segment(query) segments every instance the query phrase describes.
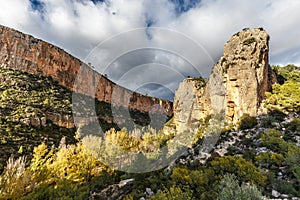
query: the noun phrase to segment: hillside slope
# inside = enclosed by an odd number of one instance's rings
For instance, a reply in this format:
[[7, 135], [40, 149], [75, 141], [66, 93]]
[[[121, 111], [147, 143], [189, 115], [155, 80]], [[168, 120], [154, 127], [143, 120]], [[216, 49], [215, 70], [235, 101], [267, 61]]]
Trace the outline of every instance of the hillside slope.
[[[77, 106], [77, 111], [80, 111], [82, 115], [87, 116], [92, 112], [89, 107], [83, 106], [89, 102], [95, 102], [95, 108], [97, 116], [97, 120], [103, 132], [113, 128], [120, 129], [117, 125], [113, 123], [112, 117], [111, 105], [107, 103], [98, 101], [88, 96], [72, 92], [60, 85], [51, 78], [31, 74], [12, 68], [7, 68], [2, 66], [0, 69], [0, 139], [1, 143], [0, 148], [0, 163], [5, 165], [5, 161], [12, 155], [18, 156], [23, 155], [32, 155], [33, 147], [44, 141], [50, 146], [55, 145], [57, 147], [62, 137], [67, 137], [67, 142], [72, 143], [76, 141], [75, 137], [76, 128], [74, 123], [72, 106]], [[139, 112], [133, 112], [132, 117], [136, 123], [145, 124], [149, 123], [149, 116]], [[72, 94], [76, 96], [80, 104], [72, 105]], [[88, 123], [80, 128], [88, 131], [91, 124]], [[88, 134], [94, 134], [93, 130], [89, 130]]]
[[43, 141], [50, 145], [58, 145], [63, 136], [67, 137], [68, 142], [73, 143], [75, 142], [74, 133], [75, 135], [75, 128], [71, 119], [72, 112], [71, 107], [71, 93], [64, 88], [58, 85], [51, 79], [26, 73], [13, 69], [0, 68], [0, 136], [1, 140], [0, 150], [1, 158], [0, 163], [4, 164], [11, 154], [16, 156], [32, 154], [33, 147], [39, 144]]

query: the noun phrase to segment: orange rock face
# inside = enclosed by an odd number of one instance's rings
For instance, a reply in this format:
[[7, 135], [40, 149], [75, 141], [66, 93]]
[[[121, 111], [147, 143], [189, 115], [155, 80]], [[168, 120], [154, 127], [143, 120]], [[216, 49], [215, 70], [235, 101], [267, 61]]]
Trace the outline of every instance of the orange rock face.
[[[209, 79], [205, 85], [201, 79], [195, 79], [189, 78], [180, 83], [179, 87], [175, 94], [174, 101], [174, 120], [173, 122], [177, 132], [192, 131], [196, 134], [201, 120], [202, 122], [209, 116], [219, 116], [220, 121], [225, 121], [234, 125], [238, 125], [242, 116], [245, 114], [255, 117], [263, 113], [262, 101], [265, 99], [265, 92], [271, 91], [272, 85], [277, 81], [274, 73], [270, 67], [268, 62], [269, 50], [269, 35], [260, 27], [255, 29], [246, 29], [234, 35], [224, 46], [224, 54], [220, 59], [213, 67]], [[193, 129], [190, 127], [198, 127]]]
[[[169, 116], [173, 115], [172, 106], [172, 102], [146, 96], [133, 92], [115, 84], [94, 70], [78, 59], [72, 56], [63, 50], [55, 46], [30, 36], [6, 27], [0, 26], [0, 65], [4, 64], [10, 67], [17, 68], [23, 71], [44, 76], [51, 77], [61, 85], [71, 90], [97, 98], [101, 102], [105, 102], [117, 106], [121, 106], [130, 110], [136, 110], [144, 113], [155, 112], [161, 112], [165, 113]], [[158, 109], [153, 109], [155, 105], [160, 105]], [[77, 84], [75, 88], [74, 86], [75, 80]]]

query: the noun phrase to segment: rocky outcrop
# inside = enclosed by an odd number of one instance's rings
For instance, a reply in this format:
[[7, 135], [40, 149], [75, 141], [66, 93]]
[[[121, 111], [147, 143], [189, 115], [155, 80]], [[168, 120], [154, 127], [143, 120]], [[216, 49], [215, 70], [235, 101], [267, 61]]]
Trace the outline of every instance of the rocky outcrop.
[[269, 48], [269, 36], [262, 28], [255, 29], [247, 29], [234, 35], [224, 46], [224, 54], [219, 61], [214, 67], [208, 81], [206, 92], [207, 97], [210, 101], [212, 114], [215, 114], [224, 111], [228, 122], [237, 123], [242, 115], [246, 113], [252, 116], [257, 116], [259, 113], [259, 109], [262, 101], [265, 97], [265, 92], [270, 91], [271, 90], [271, 86], [276, 80], [275, 76], [269, 66], [268, 60]]
[[268, 48], [269, 35], [261, 28], [255, 29], [246, 29], [234, 35], [224, 46], [224, 54], [213, 68], [208, 81], [205, 85], [202, 80], [188, 78], [181, 83], [175, 94], [174, 105], [174, 123], [177, 131], [181, 132], [185, 130], [190, 130], [192, 124], [196, 125], [202, 120], [211, 115], [223, 115], [224, 120], [235, 125], [238, 123], [242, 115], [247, 113], [251, 116], [256, 116], [261, 112], [260, 108], [262, 101], [265, 97], [265, 92], [270, 91], [272, 83], [276, 82], [276, 78], [268, 64], [268, 60], [269, 46]]
[[[74, 91], [91, 96], [95, 96], [99, 101], [111, 104], [112, 103], [116, 106], [121, 106], [130, 110], [136, 110], [143, 113], [154, 112], [163, 112], [170, 116], [172, 115], [172, 103], [166, 100], [163, 100], [146, 96], [133, 92], [115, 84], [94, 70], [78, 59], [72, 56], [63, 50], [55, 46], [30, 36], [6, 27], [0, 26], [0, 65], [2, 65], [17, 68], [28, 73], [51, 77], [61, 85], [73, 91]], [[76, 88], [74, 88], [75, 79], [77, 82]], [[96, 90], [91, 94], [91, 88]], [[154, 107], [160, 109], [153, 109]]]
[[206, 110], [203, 107], [202, 98], [204, 94], [205, 84], [206, 86], [205, 80], [201, 78], [187, 78], [180, 84], [175, 96], [174, 101], [174, 117], [173, 121], [176, 126], [176, 131], [180, 132], [180, 133], [185, 131], [194, 132], [196, 131], [200, 124], [200, 119], [205, 117], [207, 115], [202, 111]]
[[133, 184], [134, 179], [126, 179], [128, 180], [124, 180], [117, 184], [111, 185], [99, 192], [93, 192], [88, 199], [91, 200], [99, 199], [100, 200], [119, 200], [123, 199], [124, 196], [132, 190]]

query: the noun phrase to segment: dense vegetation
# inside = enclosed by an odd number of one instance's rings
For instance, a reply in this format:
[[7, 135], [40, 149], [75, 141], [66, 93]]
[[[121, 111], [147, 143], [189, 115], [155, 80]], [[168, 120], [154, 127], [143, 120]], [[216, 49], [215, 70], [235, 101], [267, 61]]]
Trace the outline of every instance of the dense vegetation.
[[75, 143], [74, 134], [76, 130], [73, 128], [69, 128], [61, 127], [50, 120], [51, 116], [59, 118], [64, 117], [70, 117], [72, 112], [70, 95], [71, 93], [58, 85], [51, 79], [40, 76], [36, 76], [13, 69], [6, 69], [0, 68], [0, 150], [1, 164], [4, 164], [11, 154], [15, 154], [15, 156], [32, 155], [33, 147], [38, 145], [43, 141], [50, 145], [58, 145], [63, 136], [67, 137], [68, 142]]
[[[196, 137], [199, 141], [195, 142], [193, 147], [173, 164], [165, 168], [152, 172], [138, 174], [119, 172], [107, 166], [100, 160], [95, 158], [95, 153], [87, 149], [85, 145], [92, 146], [91, 140], [76, 140], [85, 134], [83, 129], [77, 130], [77, 135], [73, 138], [74, 144], [66, 144], [65, 139], [53, 145], [42, 142], [34, 148], [31, 159], [24, 157], [20, 148], [20, 156], [9, 159], [0, 179], [0, 196], [4, 199], [86, 199], [94, 192], [99, 192], [111, 185], [123, 180], [133, 178], [134, 182], [123, 199], [128, 200], [144, 198], [156, 200], [172, 199], [177, 200], [188, 199], [218, 199], [222, 200], [249, 199], [263, 199], [271, 196], [274, 191], [283, 197], [300, 197], [300, 120], [299, 116], [300, 100], [300, 75], [299, 68], [291, 65], [284, 67], [273, 66], [279, 82], [273, 86], [273, 93], [267, 93], [267, 98], [264, 103], [265, 108], [269, 110], [269, 114], [255, 118], [245, 115], [240, 119], [239, 131], [230, 128], [224, 129], [217, 144], [210, 154], [210, 158], [204, 162], [201, 162], [201, 142], [203, 127]], [[165, 135], [150, 128], [146, 129], [120, 130], [112, 129], [108, 130], [105, 135], [106, 140], [95, 136], [89, 138], [103, 141], [102, 146], [108, 149], [109, 143], [123, 150], [136, 153], [155, 152], [167, 143], [175, 135]], [[226, 148], [223, 154], [218, 150], [222, 147]], [[113, 149], [109, 150], [110, 154], [114, 155]], [[0, 94], [4, 94], [2, 89]], [[167, 125], [171, 124], [171, 120]]]
[[274, 66], [273, 69], [276, 74], [278, 78], [278, 83], [273, 85], [272, 89], [273, 89], [272, 93], [267, 93], [267, 98], [265, 101], [266, 107], [272, 110], [276, 109], [281, 111], [284, 112], [300, 112], [300, 89], [299, 91], [300, 85], [300, 68], [293, 65], [289, 65], [284, 67]]
[[[0, 173], [2, 172], [4, 164], [11, 154], [17, 156], [27, 156], [31, 159], [34, 147], [39, 145], [43, 141], [49, 146], [58, 146], [60, 139], [65, 136], [67, 143], [76, 143], [75, 136], [76, 129], [73, 124], [72, 111], [72, 92], [61, 86], [50, 77], [46, 77], [34, 75], [11, 68], [5, 68], [1, 67], [0, 70]], [[111, 122], [112, 116], [112, 107], [107, 103], [98, 101], [85, 95], [77, 94], [73, 94], [76, 99], [76, 111], [81, 113], [82, 116], [89, 116], [93, 108], [98, 116], [97, 127], [100, 123], [101, 130], [106, 131], [113, 127], [118, 130], [118, 126], [113, 122]], [[135, 111], [130, 111], [130, 113], [136, 123], [141, 124], [147, 124], [150, 120], [148, 115]], [[86, 134], [93, 134], [94, 129], [90, 127], [94, 124], [89, 124], [80, 128], [84, 130]], [[129, 112], [123, 108], [115, 108], [115, 112]], [[95, 103], [95, 108], [88, 107], [89, 104], [94, 105]], [[130, 128], [130, 123], [126, 125]]]

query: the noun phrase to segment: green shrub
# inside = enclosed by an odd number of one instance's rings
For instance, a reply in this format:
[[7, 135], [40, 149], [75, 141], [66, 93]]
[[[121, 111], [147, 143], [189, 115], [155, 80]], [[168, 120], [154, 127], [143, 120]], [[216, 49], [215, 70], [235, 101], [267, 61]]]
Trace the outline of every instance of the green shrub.
[[267, 116], [267, 117], [262, 118], [260, 124], [261, 127], [266, 128], [271, 128], [273, 127], [273, 123], [277, 121], [276, 120], [275, 117], [271, 116]]
[[23, 197], [22, 196], [22, 200], [43, 199], [53, 199], [72, 200], [76, 200], [87, 199], [89, 195], [90, 190], [87, 184], [77, 184], [71, 183], [65, 180], [63, 180], [55, 186], [51, 185], [43, 185], [29, 194]]
[[273, 117], [275, 121], [280, 122], [284, 121], [284, 120], [287, 115], [281, 111], [276, 109], [275, 110], [271, 110], [268, 114]]
[[272, 68], [275, 73], [277, 77], [278, 82], [282, 85], [287, 80], [300, 81], [300, 68], [298, 66], [292, 65], [288, 65], [286, 66], [282, 66], [284, 67], [278, 66], [272, 66]]
[[294, 143], [288, 143], [287, 146], [287, 150], [285, 154], [285, 160], [289, 169], [289, 171], [293, 173], [294, 177], [296, 177], [298, 182], [300, 183], [300, 147], [298, 146]]
[[243, 182], [248, 182], [249, 181], [253, 183], [257, 184], [261, 186], [265, 185], [265, 182], [267, 178], [264, 174], [263, 175], [260, 171], [253, 163], [248, 161], [241, 157], [235, 156], [224, 156], [222, 157], [218, 157], [213, 160], [209, 163], [209, 167], [210, 165], [214, 171], [215, 174], [221, 175], [225, 175], [226, 173], [230, 173], [235, 174], [238, 179], [239, 180]]
[[250, 148], [245, 148], [247, 149], [242, 150], [243, 157], [245, 160], [253, 162], [255, 160], [256, 152], [254, 149]]
[[193, 170], [189, 170], [185, 168], [178, 167], [173, 170], [171, 177], [173, 184], [177, 186], [181, 186], [183, 189], [186, 185], [187, 186], [194, 191], [194, 195], [196, 196], [200, 195], [205, 192], [209, 191], [211, 189], [211, 185], [214, 181], [214, 171], [211, 169]]
[[287, 130], [294, 132], [299, 131], [300, 131], [300, 119], [298, 118], [294, 118], [293, 120], [286, 125]]
[[172, 187], [169, 189], [165, 189], [162, 191], [160, 190], [155, 196], [151, 197], [151, 200], [171, 200], [169, 199], [176, 200], [192, 200], [196, 198], [193, 198], [192, 191], [190, 189], [186, 188], [183, 191], [181, 188], [177, 187]]
[[273, 151], [277, 153], [285, 153], [287, 150], [287, 142], [285, 141], [283, 136], [285, 136], [279, 131], [274, 129], [270, 129], [265, 133], [264, 133], [260, 136], [261, 142], [260, 146], [263, 146], [268, 148]]
[[243, 115], [240, 120], [240, 124], [239, 127], [241, 130], [248, 129], [252, 128], [257, 125], [257, 121], [256, 117], [253, 117], [248, 114], [243, 114]]
[[255, 185], [250, 185], [242, 184], [242, 186], [240, 186], [239, 182], [234, 174], [225, 174], [224, 176], [217, 187], [217, 191], [218, 191], [217, 195], [217, 199], [220, 200], [260, 200], [264, 199], [264, 198], [261, 192], [259, 191]]
[[274, 189], [279, 192], [283, 194], [286, 194], [297, 195], [295, 196], [299, 195], [299, 194], [291, 182], [287, 181], [287, 180], [275, 178], [274, 175], [269, 177], [269, 181], [272, 187], [272, 189]]
[[272, 92], [267, 92], [266, 95], [267, 97], [265, 101], [264, 99], [264, 106], [270, 110], [277, 110], [285, 112], [299, 112], [300, 110], [300, 72], [299, 67], [292, 65], [287, 65], [289, 66], [282, 67], [278, 66], [274, 66], [272, 67], [276, 75], [279, 82], [279, 84], [274, 84], [272, 87]]
[[258, 164], [259, 165], [263, 167], [269, 168], [273, 165], [277, 166], [281, 166], [284, 161], [284, 158], [282, 154], [275, 153], [269, 152], [265, 152], [267, 153], [262, 153], [256, 156], [255, 159]]

